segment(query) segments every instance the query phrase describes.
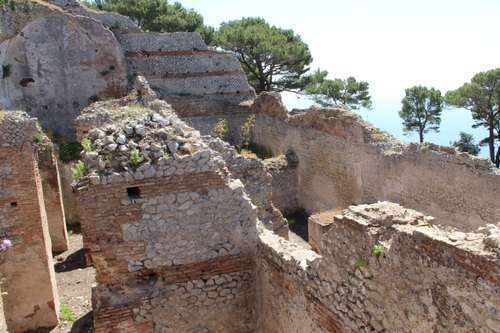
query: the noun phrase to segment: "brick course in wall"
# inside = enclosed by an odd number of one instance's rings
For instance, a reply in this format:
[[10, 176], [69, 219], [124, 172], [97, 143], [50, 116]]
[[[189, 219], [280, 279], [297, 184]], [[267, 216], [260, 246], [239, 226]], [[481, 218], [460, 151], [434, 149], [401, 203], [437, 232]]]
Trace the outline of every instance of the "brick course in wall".
[[63, 206], [61, 186], [58, 167], [53, 146], [52, 143], [47, 140], [43, 146], [38, 151], [37, 157], [39, 162], [39, 166], [42, 183], [44, 198], [44, 205], [47, 217], [53, 252], [64, 251], [68, 249], [68, 241], [65, 216]]
[[[257, 234], [257, 211], [244, 192], [241, 182], [230, 179], [230, 172], [220, 157], [202, 142], [198, 133], [184, 124], [159, 100], [143, 105], [159, 107], [159, 114], [146, 114], [136, 119], [106, 121], [101, 129], [87, 129], [93, 150], [84, 152], [82, 158], [91, 173], [75, 183], [74, 190], [79, 204], [84, 246], [90, 248], [90, 258], [96, 270], [97, 286], [93, 294], [95, 332], [149, 332], [153, 330], [165, 332], [254, 332], [255, 323], [253, 307], [255, 303], [254, 268]], [[128, 163], [127, 159], [132, 159], [130, 149], [140, 148], [140, 154], [149, 160], [136, 163]], [[80, 117], [93, 123], [98, 119], [108, 119], [104, 114], [90, 112]], [[109, 162], [109, 154], [114, 154], [121, 164]], [[221, 318], [219, 310], [227, 314]]]
[[35, 142], [35, 136], [38, 132], [35, 126], [36, 120], [28, 117], [22, 112], [15, 111], [6, 113], [0, 112], [0, 238], [12, 240], [12, 246], [4, 256], [0, 258], [0, 277], [7, 280], [2, 285], [2, 292], [9, 293], [3, 298], [6, 322], [10, 333], [16, 333], [38, 328], [53, 326], [58, 323], [59, 302], [51, 253], [51, 243], [45, 210], [41, 178], [39, 174], [36, 151], [40, 148]]

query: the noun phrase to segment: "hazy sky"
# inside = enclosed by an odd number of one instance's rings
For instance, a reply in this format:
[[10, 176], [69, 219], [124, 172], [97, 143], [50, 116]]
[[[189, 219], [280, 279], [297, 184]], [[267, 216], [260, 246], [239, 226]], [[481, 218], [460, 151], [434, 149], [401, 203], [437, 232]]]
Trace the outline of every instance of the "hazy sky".
[[[358, 80], [369, 81], [374, 110], [361, 113], [365, 119], [405, 141], [417, 141], [419, 136], [403, 137], [401, 121], [397, 113], [400, 108], [405, 89], [417, 85], [439, 88], [442, 93], [457, 88], [472, 78], [478, 72], [500, 67], [500, 0], [422, 0], [416, 1], [394, 0], [345, 0], [341, 1], [323, 0], [296, 1], [274, 0], [231, 1], [227, 0], [179, 0], [184, 7], [193, 9], [203, 15], [206, 24], [218, 28], [221, 22], [249, 17], [261, 17], [271, 24], [284, 28], [291, 28], [308, 44], [314, 59], [310, 70], [318, 68], [328, 71], [330, 79], [354, 76]], [[441, 133], [436, 135], [426, 135], [425, 140], [445, 144], [458, 139], [459, 131], [473, 132], [477, 141], [487, 135], [486, 130], [474, 130], [470, 128], [472, 121], [469, 111], [445, 110], [442, 117]], [[310, 100], [293, 96], [284, 96], [284, 101], [288, 108], [303, 108], [313, 104]]]

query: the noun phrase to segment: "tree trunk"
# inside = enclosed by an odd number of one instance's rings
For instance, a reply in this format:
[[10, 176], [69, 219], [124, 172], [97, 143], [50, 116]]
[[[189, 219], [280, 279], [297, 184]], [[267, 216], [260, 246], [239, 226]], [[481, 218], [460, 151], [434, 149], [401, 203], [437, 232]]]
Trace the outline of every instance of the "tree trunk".
[[[490, 125], [489, 128], [489, 135], [488, 142], [489, 148], [490, 158], [493, 163], [496, 163], [495, 155], [494, 136], [494, 127]], [[498, 167], [498, 164], [497, 165]]]
[[497, 150], [496, 157], [494, 162], [497, 168], [499, 168], [500, 166], [500, 145]]

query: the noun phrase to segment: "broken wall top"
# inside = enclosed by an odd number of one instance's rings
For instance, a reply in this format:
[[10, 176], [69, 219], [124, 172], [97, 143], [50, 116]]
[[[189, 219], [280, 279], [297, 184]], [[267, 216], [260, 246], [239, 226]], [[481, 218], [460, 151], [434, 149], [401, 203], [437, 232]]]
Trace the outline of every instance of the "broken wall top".
[[285, 122], [294, 126], [306, 126], [335, 137], [340, 137], [352, 142], [359, 143], [364, 143], [375, 146], [383, 156], [390, 156], [398, 158], [417, 158], [420, 160], [425, 159], [428, 164], [441, 165], [444, 163], [450, 163], [465, 166], [480, 172], [484, 172], [495, 175], [500, 175], [500, 170], [486, 157], [477, 157], [464, 152], [457, 151], [452, 147], [437, 145], [429, 142], [419, 143], [405, 143], [398, 140], [388, 133], [371, 125], [362, 119], [362, 117], [343, 106], [321, 107], [313, 106], [308, 109], [293, 109], [286, 118]]
[[40, 135], [40, 133], [36, 126], [37, 120], [29, 116], [25, 112], [19, 111], [12, 111], [10, 112], [0, 111], [0, 143], [2, 147], [18, 147], [23, 145], [28, 142], [35, 142], [36, 135]]
[[[87, 137], [92, 144], [91, 151], [83, 152], [82, 158], [91, 174], [89, 178], [92, 184], [138, 180], [175, 175], [219, 170], [219, 166], [210, 158], [212, 153], [210, 148], [201, 141], [200, 133], [184, 124], [165, 101], [155, 100], [149, 103], [141, 104], [133, 103], [122, 106], [120, 101], [96, 103], [87, 109], [83, 113], [76, 121], [76, 126], [82, 134], [88, 132]], [[87, 126], [84, 130], [80, 127], [80, 123]], [[97, 124], [101, 125], [90, 129], [88, 128]]]

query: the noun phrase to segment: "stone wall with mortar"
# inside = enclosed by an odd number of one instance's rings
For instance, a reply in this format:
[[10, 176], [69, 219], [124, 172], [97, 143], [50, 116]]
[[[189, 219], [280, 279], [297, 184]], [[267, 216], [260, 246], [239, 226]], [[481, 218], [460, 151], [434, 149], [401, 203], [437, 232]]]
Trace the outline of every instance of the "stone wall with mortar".
[[372, 203], [381, 200], [388, 200], [439, 218], [454, 226], [474, 230], [486, 223], [494, 223], [500, 219], [500, 208], [497, 203], [500, 173], [488, 159], [474, 157], [464, 153], [456, 152], [452, 147], [442, 147], [431, 144], [405, 144], [396, 140], [388, 134], [370, 126], [353, 113], [341, 108], [314, 108], [293, 112], [287, 117], [271, 117], [266, 114], [258, 114], [252, 136], [253, 140], [272, 149], [274, 155], [285, 154], [291, 147], [298, 155], [298, 204], [309, 212], [317, 212], [338, 208], [342, 209], [352, 204]]
[[249, 157], [238, 154], [234, 148], [227, 143], [219, 139], [208, 136], [204, 140], [209, 142], [209, 147], [213, 150], [217, 152], [224, 161], [233, 178], [239, 179], [244, 185], [245, 191], [252, 201], [252, 202], [258, 209], [258, 217], [265, 227], [280, 236], [288, 239], [288, 223], [279, 210], [274, 205], [272, 199], [272, 180], [271, 176], [267, 171], [264, 164], [260, 159], [253, 157]]
[[[92, 142], [92, 151], [84, 153], [83, 159], [91, 173], [75, 184], [75, 191], [79, 204], [84, 246], [90, 249], [90, 255], [96, 270], [97, 287], [94, 293], [94, 316], [96, 332], [151, 332], [160, 330], [164, 332], [254, 332], [254, 261], [257, 239], [257, 211], [245, 193], [241, 181], [231, 179], [223, 160], [217, 157], [201, 140], [199, 133], [185, 125], [165, 102], [159, 101], [144, 104], [141, 115], [132, 118], [127, 116], [120, 119], [120, 114], [130, 115], [130, 106], [121, 106], [118, 100], [113, 114], [119, 118], [97, 129], [89, 130], [88, 137]], [[105, 118], [98, 102], [91, 111], [82, 115], [82, 119]], [[132, 151], [139, 152], [145, 160], [134, 165]]]
[[222, 110], [222, 104], [233, 104], [234, 106], [230, 108], [239, 112], [249, 111], [244, 107], [238, 108], [239, 104], [254, 98], [255, 94], [249, 84], [238, 60], [231, 54], [210, 50], [206, 45], [199, 34], [183, 32], [173, 33], [136, 33], [129, 32], [122, 34], [116, 33], [117, 38], [121, 45], [126, 58], [128, 76], [134, 77], [140, 75], [145, 77], [149, 82], [152, 88], [158, 91], [162, 98], [171, 104], [180, 112], [180, 117], [209, 115]]
[[[261, 234], [261, 255], [258, 266], [258, 292], [272, 297], [261, 298], [262, 302], [258, 307], [263, 313], [260, 331], [269, 332], [306, 331], [314, 332], [500, 332], [500, 319], [498, 308], [500, 304], [499, 227], [490, 225], [481, 233], [463, 233], [438, 229], [432, 225], [433, 219], [395, 204], [386, 202], [372, 205], [352, 206], [341, 215], [334, 216], [328, 213], [313, 216], [311, 223], [329, 224], [330, 228], [323, 234], [319, 243], [321, 255], [295, 247], [290, 243], [280, 239], [268, 232]], [[382, 247], [379, 257], [373, 251], [374, 244]]]
[[298, 180], [297, 169], [299, 161], [295, 158], [295, 154], [290, 151], [285, 155], [281, 155], [277, 157], [265, 160], [265, 165], [266, 169], [271, 175], [271, 181], [272, 195], [271, 199], [273, 203], [279, 210], [285, 216], [296, 212], [300, 207], [298, 203]]
[[43, 190], [37, 162], [37, 150], [41, 148], [35, 141], [36, 136], [40, 134], [36, 126], [36, 119], [28, 117], [24, 112], [15, 111], [9, 112], [0, 112], [0, 238], [10, 239], [13, 245], [0, 262], [0, 276], [6, 280], [1, 289], [9, 294], [3, 298], [7, 326], [11, 333], [23, 332], [32, 329], [58, 325], [59, 302], [51, 253], [51, 243], [44, 204]]
[[99, 22], [89, 18], [56, 11], [29, 23], [14, 37], [0, 44], [0, 63], [5, 66], [10, 65], [10, 75], [1, 80], [0, 89], [1, 98], [0, 107], [7, 110], [24, 110], [35, 116], [47, 131], [55, 131], [67, 136], [74, 136], [73, 121], [83, 108], [89, 104], [89, 98], [97, 97], [103, 99], [111, 97], [121, 97], [126, 91], [127, 87], [125, 57], [114, 35]]

